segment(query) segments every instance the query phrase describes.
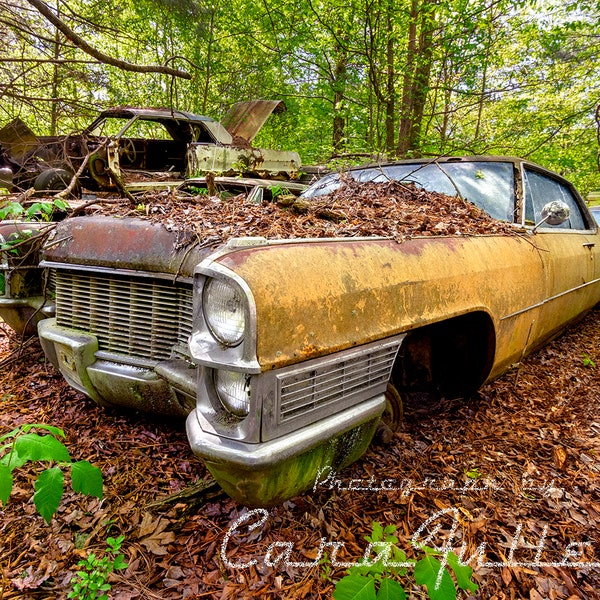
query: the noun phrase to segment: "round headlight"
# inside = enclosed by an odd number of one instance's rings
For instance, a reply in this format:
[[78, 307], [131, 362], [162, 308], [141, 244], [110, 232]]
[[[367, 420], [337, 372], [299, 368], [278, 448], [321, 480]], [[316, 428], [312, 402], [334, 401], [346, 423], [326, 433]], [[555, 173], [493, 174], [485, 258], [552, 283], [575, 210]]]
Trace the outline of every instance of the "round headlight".
[[214, 379], [215, 389], [221, 403], [226, 410], [238, 417], [246, 417], [250, 409], [250, 388], [248, 376], [243, 373], [224, 370], [216, 370]]
[[230, 284], [218, 279], [210, 279], [205, 287], [203, 294], [203, 310], [205, 320], [212, 334], [218, 341], [227, 346], [236, 346], [243, 340], [245, 329], [245, 315], [243, 298], [239, 291]]

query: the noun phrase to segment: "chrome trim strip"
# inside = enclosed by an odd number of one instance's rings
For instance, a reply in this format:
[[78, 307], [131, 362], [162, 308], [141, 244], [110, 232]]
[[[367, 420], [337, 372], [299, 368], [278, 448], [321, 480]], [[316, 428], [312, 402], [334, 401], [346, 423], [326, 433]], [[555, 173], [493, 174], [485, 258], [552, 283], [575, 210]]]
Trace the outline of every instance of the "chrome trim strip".
[[289, 458], [297, 456], [321, 444], [327, 443], [337, 436], [372, 419], [380, 417], [386, 405], [385, 396], [381, 394], [364, 401], [358, 405], [296, 430], [288, 435], [263, 443], [247, 443], [207, 433], [201, 429], [196, 410], [189, 415], [186, 426], [188, 438], [193, 452], [208, 462], [223, 464], [239, 465], [248, 470], [267, 469], [277, 465]]
[[90, 273], [106, 274], [142, 278], [150, 278], [163, 279], [174, 284], [180, 283], [192, 285], [193, 278], [179, 275], [161, 272], [141, 271], [130, 269], [103, 267], [99, 266], [57, 262], [44, 260], [39, 263], [39, 267], [62, 270], [84, 271]]
[[578, 286], [565, 291], [548, 298], [540, 302], [510, 314], [500, 317], [500, 321], [506, 320], [522, 314], [534, 309], [539, 308], [553, 301], [571, 293], [587, 287], [593, 285], [600, 283], [600, 277], [589, 282], [587, 282]]
[[[211, 368], [220, 368], [254, 374], [260, 373], [261, 369], [256, 353], [257, 325], [257, 312], [253, 294], [248, 285], [240, 276], [226, 267], [214, 261], [215, 253], [196, 266], [193, 300], [193, 328], [189, 341], [190, 353], [196, 363]], [[217, 278], [237, 287], [244, 299], [246, 328], [242, 342], [238, 346], [228, 347], [224, 346], [213, 337], [205, 321], [202, 304], [204, 286], [208, 278]]]

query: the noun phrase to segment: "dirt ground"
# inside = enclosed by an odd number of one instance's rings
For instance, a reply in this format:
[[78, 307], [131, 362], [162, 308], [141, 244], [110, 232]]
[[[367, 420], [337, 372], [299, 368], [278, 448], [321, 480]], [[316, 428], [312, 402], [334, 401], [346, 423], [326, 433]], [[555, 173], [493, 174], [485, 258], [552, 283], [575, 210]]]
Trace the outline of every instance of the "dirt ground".
[[[45, 360], [36, 339], [24, 346], [0, 323], [0, 435], [23, 423], [47, 423], [63, 428], [73, 460], [86, 459], [103, 471], [106, 492], [102, 501], [68, 491], [49, 526], [37, 514], [31, 500], [36, 467], [24, 468], [16, 478], [13, 495], [0, 512], [0, 599], [65, 598], [78, 561], [92, 552], [104, 556], [107, 536], [125, 535], [123, 550], [129, 567], [111, 577], [111, 599], [331, 598], [334, 584], [346, 571], [341, 567], [306, 566], [318, 557], [320, 541], [344, 543], [337, 560], [351, 562], [362, 558], [373, 523], [397, 526], [400, 547], [412, 556], [411, 539], [458, 550], [464, 542], [467, 558], [481, 549], [483, 567], [473, 558], [479, 598], [514, 599], [600, 598], [600, 342], [600, 310], [596, 310], [558, 339], [524, 361], [500, 379], [484, 387], [472, 401], [428, 405], [406, 405], [404, 426], [388, 446], [374, 445], [362, 459], [342, 472], [318, 479], [313, 490], [260, 514], [252, 512], [216, 491], [150, 506], [210, 476], [188, 447], [183, 423], [96, 407], [89, 399], [71, 389]], [[412, 598], [426, 598], [424, 591], [403, 580]], [[436, 532], [427, 541], [423, 524], [427, 521]], [[292, 550], [287, 557], [282, 554], [283, 542]]]

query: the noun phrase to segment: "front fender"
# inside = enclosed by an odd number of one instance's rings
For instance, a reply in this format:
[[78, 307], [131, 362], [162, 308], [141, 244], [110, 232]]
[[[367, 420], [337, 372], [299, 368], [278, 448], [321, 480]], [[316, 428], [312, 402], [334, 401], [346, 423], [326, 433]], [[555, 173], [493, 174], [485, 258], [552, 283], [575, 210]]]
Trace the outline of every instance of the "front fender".
[[216, 256], [214, 260], [229, 269], [246, 282], [253, 295], [256, 311], [256, 355], [262, 371], [281, 367], [394, 335], [474, 311], [489, 313], [502, 346], [496, 350], [496, 360], [505, 362], [523, 350], [530, 336], [531, 314], [543, 299], [546, 292], [545, 276], [538, 252], [523, 236], [496, 236], [417, 238], [400, 243], [390, 239], [375, 238], [359, 240], [318, 240], [274, 243], [235, 250]]

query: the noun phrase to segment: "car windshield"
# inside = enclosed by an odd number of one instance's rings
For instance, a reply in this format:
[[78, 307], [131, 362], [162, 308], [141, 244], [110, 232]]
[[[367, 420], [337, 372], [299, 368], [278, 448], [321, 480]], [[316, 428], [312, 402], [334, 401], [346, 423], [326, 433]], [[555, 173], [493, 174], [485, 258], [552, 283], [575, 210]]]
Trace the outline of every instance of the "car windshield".
[[112, 117], [101, 119], [95, 124], [94, 128], [89, 130], [89, 134], [100, 137], [108, 137], [125, 136], [129, 138], [152, 139], [158, 139], [171, 140], [173, 138], [162, 123], [155, 121], [143, 119], [136, 117]]
[[[510, 222], [514, 221], [514, 180], [513, 165], [509, 162], [462, 161], [458, 162], [434, 162], [386, 165], [348, 171], [347, 175], [359, 182], [383, 182], [391, 180], [411, 182], [428, 191], [434, 191], [453, 196], [457, 195], [473, 203], [496, 219]], [[340, 173], [328, 175], [316, 182], [304, 192], [303, 197], [312, 198], [328, 194], [341, 186]]]

